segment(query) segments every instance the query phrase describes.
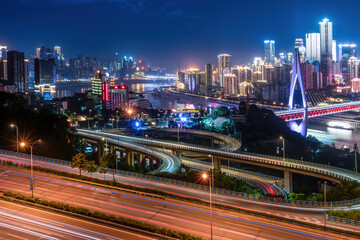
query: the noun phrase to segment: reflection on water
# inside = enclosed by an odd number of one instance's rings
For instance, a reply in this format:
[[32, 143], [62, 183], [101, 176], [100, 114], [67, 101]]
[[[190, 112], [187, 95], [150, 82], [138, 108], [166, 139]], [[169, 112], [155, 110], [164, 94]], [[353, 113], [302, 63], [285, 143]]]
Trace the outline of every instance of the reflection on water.
[[91, 90], [91, 87], [87, 88], [83, 88], [77, 89], [79, 88], [60, 89], [56, 88], [56, 96], [60, 98], [66, 97], [70, 97], [74, 95], [76, 93], [80, 93], [78, 92], [85, 93], [87, 91]]
[[353, 132], [352, 130], [344, 129], [340, 129], [336, 128], [328, 127], [327, 130], [330, 135], [334, 135], [340, 139], [345, 140], [351, 140], [353, 136]]
[[[162, 82], [156, 83], [153, 82], [149, 83], [137, 83], [128, 84], [130, 91], [142, 93], [148, 93], [149, 100], [152, 104], [154, 108], [163, 109], [161, 108], [172, 109], [181, 109], [193, 107], [198, 109], [202, 108], [206, 108], [210, 106], [214, 109], [222, 105], [215, 101], [211, 101], [203, 99], [185, 98], [180, 96], [171, 98], [168, 96], [153, 96], [151, 93], [154, 88], [170, 86], [168, 82]], [[360, 145], [360, 132], [358, 131], [348, 130], [328, 127], [324, 125], [314, 124], [309, 123], [308, 135], [312, 135], [325, 144], [330, 144], [334, 142], [338, 148], [344, 145], [349, 146], [353, 146], [356, 141]], [[91, 90], [91, 82], [78, 83], [62, 83], [56, 85], [56, 91], [57, 97], [66, 97], [73, 96], [77, 92], [85, 92]], [[238, 107], [234, 104], [229, 104], [233, 107]]]
[[307, 136], [311, 135], [315, 137], [320, 141], [325, 144], [329, 145], [333, 143], [338, 147], [347, 146], [353, 146], [355, 142], [358, 143], [360, 142], [360, 132], [355, 130], [342, 129], [323, 126], [321, 125], [317, 125], [313, 126], [309, 126], [312, 127], [308, 129]]

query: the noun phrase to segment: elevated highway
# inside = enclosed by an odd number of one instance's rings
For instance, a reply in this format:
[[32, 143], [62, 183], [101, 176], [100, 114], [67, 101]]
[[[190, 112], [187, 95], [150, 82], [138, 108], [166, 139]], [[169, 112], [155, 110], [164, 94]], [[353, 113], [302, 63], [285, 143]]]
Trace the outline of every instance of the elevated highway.
[[[144, 160], [144, 156], [149, 156], [155, 159], [160, 161], [160, 167], [152, 172], [176, 172], [179, 168], [181, 164], [180, 159], [176, 156], [170, 153], [168, 153], [147, 147], [143, 145], [134, 142], [122, 141], [106, 138], [106, 143], [110, 145], [110, 149], [118, 147], [128, 150], [126, 154], [127, 161], [131, 163], [134, 161], [134, 152], [139, 153], [140, 162]], [[84, 133], [80, 132], [77, 134], [88, 140], [102, 143], [105, 139], [103, 141], [103, 137], [96, 134], [90, 133]]]
[[150, 146], [160, 148], [172, 150], [175, 155], [180, 156], [184, 153], [190, 153], [201, 154], [213, 157], [215, 169], [220, 171], [221, 167], [221, 160], [227, 160], [275, 169], [284, 171], [284, 184], [286, 192], [292, 192], [292, 173], [298, 173], [340, 183], [341, 180], [356, 181], [360, 182], [360, 175], [352, 171], [340, 168], [314, 163], [292, 159], [269, 156], [265, 155], [245, 153], [239, 153], [210, 149], [209, 148], [173, 143], [165, 142], [158, 140], [141, 138], [93, 131], [87, 130], [77, 130], [85, 136], [89, 134], [97, 135], [103, 137], [105, 136], [123, 141], [128, 141]]
[[146, 133], [155, 134], [159, 136], [162, 136], [159, 134], [172, 134], [176, 139], [176, 135], [180, 135], [183, 137], [184, 134], [190, 134], [194, 136], [196, 141], [197, 140], [206, 139], [210, 139], [221, 145], [222, 145], [221, 149], [233, 152], [239, 150], [241, 146], [241, 142], [233, 138], [226, 135], [210, 132], [198, 130], [176, 129], [169, 128], [166, 128], [162, 129], [150, 129], [146, 130]]

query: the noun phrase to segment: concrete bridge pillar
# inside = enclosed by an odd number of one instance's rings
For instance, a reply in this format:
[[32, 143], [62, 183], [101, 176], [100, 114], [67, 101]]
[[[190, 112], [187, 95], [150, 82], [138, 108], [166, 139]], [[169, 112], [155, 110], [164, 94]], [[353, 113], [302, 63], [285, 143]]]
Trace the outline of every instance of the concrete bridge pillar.
[[109, 144], [108, 148], [109, 146], [109, 153], [113, 154], [114, 152], [115, 154], [115, 147], [116, 146], [112, 145]]
[[160, 160], [159, 159], [155, 159], [155, 160], [157, 167], [158, 169], [160, 165]]
[[173, 149], [173, 154], [178, 157], [179, 157], [179, 159], [182, 154], [182, 152], [174, 150]]
[[150, 169], [153, 169], [153, 159], [150, 158], [149, 161], [149, 165]]
[[131, 151], [127, 151], [126, 154], [126, 161], [129, 165], [134, 166], [134, 153]]
[[104, 154], [104, 145], [102, 141], [98, 141], [97, 143], [98, 155], [98, 160], [100, 161], [101, 158]]
[[215, 157], [213, 157], [214, 170], [218, 172], [222, 171], [221, 170], [221, 160], [219, 158]]
[[141, 166], [144, 158], [144, 155], [140, 153], [138, 155], [138, 165]]
[[293, 191], [293, 179], [292, 172], [286, 170], [285, 172], [284, 170], [284, 190], [288, 193], [294, 192]]
[[147, 161], [149, 159], [145, 156], [144, 155], [142, 159], [141, 158], [140, 166], [144, 169], [145, 169], [147, 165]]

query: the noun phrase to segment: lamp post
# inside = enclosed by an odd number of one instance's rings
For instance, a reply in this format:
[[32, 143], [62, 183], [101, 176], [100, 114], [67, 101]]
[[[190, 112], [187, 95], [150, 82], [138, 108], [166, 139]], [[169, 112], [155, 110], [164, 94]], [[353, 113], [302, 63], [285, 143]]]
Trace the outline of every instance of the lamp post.
[[177, 133], [179, 134], [177, 134], [178, 142], [179, 144], [180, 134], [180, 128], [179, 127], [181, 126], [178, 125], [177, 131], [178, 129]]
[[[212, 190], [212, 183], [211, 179], [209, 180], [210, 190], [209, 192], [210, 196], [210, 226], [211, 236], [211, 240], [213, 240], [213, 234], [212, 219], [212, 192], [211, 194]], [[211, 177], [206, 174], [205, 172], [202, 176], [205, 181], [206, 179]], [[212, 178], [213, 180], [213, 175]]]
[[[30, 159], [31, 157], [31, 175], [30, 184], [30, 188], [32, 192], [32, 198], [34, 195], [33, 190], [34, 192], [34, 187], [33, 170], [33, 147], [36, 143], [41, 141], [41, 139], [39, 139], [37, 140], [31, 144], [27, 144], [30, 146], [31, 152]], [[27, 143], [23, 142], [21, 144], [22, 147], [25, 147]]]
[[89, 116], [87, 118], [88, 125], [88, 129], [90, 129], [90, 125], [89, 120], [91, 119], [89, 119], [91, 116], [92, 109], [89, 109]]
[[111, 117], [112, 125], [112, 129], [114, 129], [114, 120], [116, 119], [112, 118]]
[[9, 125], [12, 127], [15, 127], [16, 129], [16, 133], [17, 147], [17, 154], [19, 151], [19, 143], [18, 130], [18, 126], [14, 124]]
[[326, 228], [326, 224], [327, 222], [326, 219], [327, 221], [326, 216], [326, 189], [327, 181], [325, 181], [324, 184], [324, 223]]
[[283, 159], [285, 162], [285, 140], [281, 135], [280, 138], [282, 140], [283, 146]]
[[353, 148], [354, 152], [354, 156], [355, 160], [354, 158], [355, 164], [355, 172], [357, 173], [358, 172], [357, 163], [357, 155], [358, 147], [356, 143], [355, 143]]

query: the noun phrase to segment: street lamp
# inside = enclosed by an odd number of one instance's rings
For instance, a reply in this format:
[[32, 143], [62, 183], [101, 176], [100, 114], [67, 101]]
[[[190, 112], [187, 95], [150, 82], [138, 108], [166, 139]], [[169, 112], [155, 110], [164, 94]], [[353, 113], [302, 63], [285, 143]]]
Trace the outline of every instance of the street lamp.
[[282, 140], [283, 146], [283, 159], [285, 162], [285, 140], [281, 135], [280, 138]]
[[[33, 190], [34, 192], [34, 187], [33, 170], [33, 147], [36, 143], [41, 141], [41, 139], [39, 139], [37, 140], [31, 144], [28, 144], [30, 146], [31, 152], [31, 175], [30, 184], [30, 188], [32, 192], [32, 198], [34, 195]], [[21, 147], [25, 147], [27, 144], [25, 142], [20, 143]]]
[[[211, 236], [211, 240], [213, 240], [213, 236], [212, 221], [212, 193], [211, 195], [212, 189], [212, 185], [211, 180], [209, 180], [210, 190], [209, 192], [210, 196], [210, 224]], [[203, 173], [202, 178], [205, 180], [209, 178], [211, 177], [209, 176], [205, 173]], [[213, 175], [212, 178], [213, 180]]]
[[15, 127], [16, 129], [16, 133], [17, 147], [17, 154], [19, 151], [19, 143], [18, 130], [18, 126], [14, 124], [11, 124], [10, 127]]
[[324, 181], [324, 224], [326, 228], [326, 207], [327, 209], [326, 203], [327, 205], [326, 200], [326, 191], [327, 191], [326, 189], [327, 181]]
[[355, 172], [357, 173], [358, 170], [357, 165], [357, 154], [358, 148], [356, 143], [355, 143], [353, 148], [354, 152], [354, 156], [355, 160], [354, 158], [355, 164]]

